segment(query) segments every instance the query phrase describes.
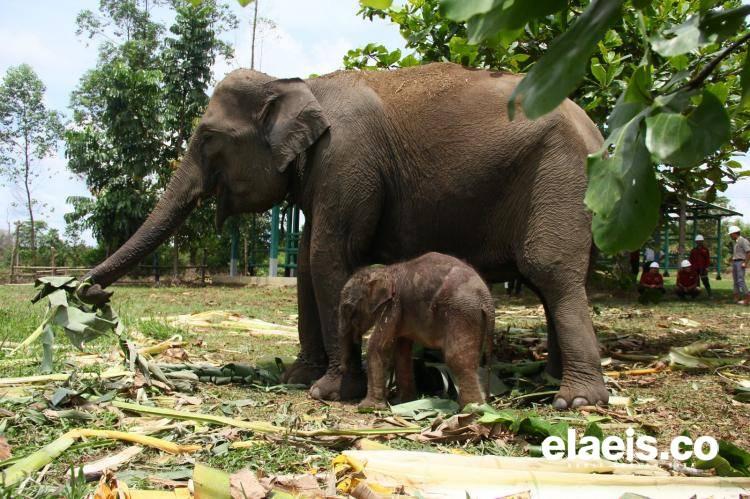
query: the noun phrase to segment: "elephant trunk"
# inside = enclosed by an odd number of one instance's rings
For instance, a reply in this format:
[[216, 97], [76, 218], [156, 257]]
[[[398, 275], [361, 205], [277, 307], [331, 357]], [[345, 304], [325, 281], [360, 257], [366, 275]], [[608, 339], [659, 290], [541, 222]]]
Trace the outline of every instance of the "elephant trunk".
[[151, 253], [175, 231], [179, 228], [196, 205], [199, 198], [205, 191], [198, 163], [188, 154], [172, 177], [156, 206], [135, 234], [112, 255], [84, 276], [93, 284], [99, 284], [103, 289], [125, 274], [146, 256]]

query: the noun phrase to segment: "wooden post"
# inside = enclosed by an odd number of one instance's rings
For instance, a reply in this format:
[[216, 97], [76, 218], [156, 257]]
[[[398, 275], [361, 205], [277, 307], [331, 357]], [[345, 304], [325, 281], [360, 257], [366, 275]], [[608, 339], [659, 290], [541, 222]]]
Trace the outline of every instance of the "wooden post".
[[239, 254], [238, 256], [239, 248], [239, 227], [236, 219], [232, 221], [231, 231], [230, 246], [230, 262], [229, 275], [232, 277], [236, 277], [238, 274], [238, 266]]
[[201, 272], [201, 283], [204, 287], [205, 285], [206, 263], [206, 250], [204, 247], [202, 250]]
[[51, 275], [54, 276], [56, 275], [56, 250], [54, 246], [52, 246], [51, 249], [50, 263], [51, 269]]
[[18, 265], [19, 236], [19, 224], [20, 223], [16, 222], [15, 227], [15, 237], [13, 251], [11, 257], [11, 266], [10, 275], [9, 279], [11, 284], [15, 284], [15, 272]]

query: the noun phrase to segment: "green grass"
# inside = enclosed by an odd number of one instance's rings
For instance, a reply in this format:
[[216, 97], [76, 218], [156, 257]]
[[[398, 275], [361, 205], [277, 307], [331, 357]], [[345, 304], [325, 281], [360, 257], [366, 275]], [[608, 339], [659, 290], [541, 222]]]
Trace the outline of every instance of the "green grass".
[[[286, 338], [260, 337], [224, 330], [190, 332], [165, 324], [165, 316], [212, 310], [226, 310], [281, 324], [296, 324], [296, 290], [288, 288], [165, 287], [161, 288], [115, 286], [113, 304], [127, 326], [158, 342], [177, 334], [182, 335], [191, 361], [219, 364], [231, 362], [254, 363], [268, 355], [294, 356], [298, 348], [296, 341]], [[685, 345], [698, 340], [724, 344], [735, 355], [749, 357], [750, 309], [732, 304], [731, 279], [712, 282], [716, 291], [713, 301], [702, 297], [694, 302], [681, 302], [670, 292], [659, 306], [638, 305], [633, 291], [591, 291], [594, 326], [601, 339], [623, 336], [643, 340], [643, 352], [666, 354], [671, 346]], [[747, 427], [748, 406], [734, 403], [722, 378], [710, 373], [665, 372], [658, 375], [618, 380], [619, 394], [638, 399], [654, 397], [655, 401], [632, 407], [634, 417], [661, 425], [656, 435], [661, 445], [686, 429], [695, 435], [710, 434], [750, 448], [750, 435], [737, 429]], [[271, 391], [239, 385], [218, 386], [203, 384], [194, 395], [202, 398], [201, 412], [233, 416], [250, 420], [270, 421], [283, 426], [370, 426], [375, 416], [357, 413], [353, 403], [322, 403], [310, 399], [304, 390]], [[303, 472], [313, 467], [324, 468], [337, 451], [351, 444], [345, 441], [326, 443], [285, 439], [261, 440], [251, 449], [226, 450], [227, 429], [212, 427], [193, 437], [190, 425], [179, 438], [182, 443], [206, 439], [212, 444], [195, 456], [196, 460], [231, 472], [247, 466], [269, 474]], [[0, 433], [7, 438], [16, 456], [22, 456], [82, 423], [66, 420], [45, 420], [39, 424], [27, 418], [29, 410], [43, 411], [52, 392], [51, 388], [38, 392], [34, 404], [11, 404], [8, 399], [0, 400], [0, 406], [15, 416], [0, 416]], [[46, 305], [28, 302], [33, 293], [32, 286], [4, 285], [0, 287], [0, 341], [20, 342], [40, 323]], [[510, 299], [498, 294], [498, 310], [521, 310], [518, 314], [499, 314], [498, 328], [523, 327], [543, 336], [546, 324], [537, 299], [526, 290], [523, 297]], [[424, 444], [397, 437], [388, 442], [393, 448], [432, 451], [460, 451], [472, 454], [525, 455], [524, 447], [511, 440], [467, 443]], [[66, 484], [62, 476], [68, 465], [84, 463], [121, 450], [121, 443], [104, 447], [84, 446], [66, 453], [51, 470], [45, 482], [53, 491]], [[149, 450], [124, 469], [135, 474], [131, 486], [152, 487], [144, 479], [146, 472], [190, 466], [183, 458], [165, 458]], [[1, 377], [38, 374], [40, 349], [38, 345], [20, 361], [0, 358]], [[58, 338], [55, 371], [71, 371], [66, 361], [78, 353], [62, 338]], [[122, 429], [123, 422], [115, 413], [100, 411], [96, 427]], [[117, 349], [112, 339], [104, 337], [87, 346], [87, 351], [105, 353]], [[701, 326], [691, 329], [674, 323], [681, 318], [696, 320]], [[541, 415], [557, 415], [546, 403], [532, 407]], [[108, 387], [91, 382], [96, 392], [105, 393]], [[252, 436], [242, 431], [233, 437], [244, 441]], [[239, 400], [253, 401], [239, 408], [230, 403]], [[74, 484], [67, 484], [72, 496], [79, 492]], [[82, 369], [99, 370], [110, 366], [94, 365]], [[81, 389], [87, 387], [79, 382], [71, 387]], [[30, 488], [29, 495], [43, 490]], [[530, 357], [529, 351], [516, 354]]]

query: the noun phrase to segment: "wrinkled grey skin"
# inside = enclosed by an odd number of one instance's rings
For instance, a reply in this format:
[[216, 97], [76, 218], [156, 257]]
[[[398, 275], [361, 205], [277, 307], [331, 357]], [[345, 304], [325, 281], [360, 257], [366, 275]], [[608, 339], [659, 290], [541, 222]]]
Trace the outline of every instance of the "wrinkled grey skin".
[[362, 336], [374, 326], [367, 348], [367, 397], [359, 404], [359, 408], [387, 408], [386, 382], [394, 365], [400, 403], [413, 400], [416, 394], [412, 360], [412, 349], [414, 341], [428, 348], [441, 350], [447, 365], [456, 379], [461, 407], [469, 403], [483, 403], [484, 399], [477, 371], [484, 339], [489, 337], [494, 329], [494, 305], [489, 289], [474, 269], [458, 259], [438, 253], [431, 252], [412, 260], [388, 266], [368, 267], [358, 271], [351, 277], [342, 290], [339, 307], [339, 336], [341, 345], [352, 345], [354, 350], [342, 349], [342, 365], [347, 366], [352, 352], [360, 353]]
[[235, 214], [264, 211], [287, 198], [301, 206], [306, 220], [298, 261], [298, 288], [300, 356], [287, 375], [288, 382], [312, 383], [311, 396], [324, 399], [355, 398], [365, 393], [365, 380], [356, 355], [351, 357], [347, 376], [342, 376], [337, 329], [337, 308], [341, 289], [355, 269], [370, 263], [392, 263], [435, 250], [465, 259], [490, 282], [518, 275], [539, 294], [547, 314], [550, 352], [549, 373], [563, 380], [554, 405], [560, 408], [608, 401], [584, 288], [591, 245], [590, 215], [584, 207], [586, 155], [600, 148], [603, 138], [583, 111], [569, 100], [540, 120], [507, 119], [506, 102], [521, 77], [463, 68], [452, 64], [433, 64], [399, 70], [376, 72], [339, 72], [306, 81], [297, 79], [281, 80], [250, 70], [235, 70], [217, 86], [183, 160], [153, 212], [133, 237], [88, 276], [95, 285], [80, 293], [89, 301], [106, 300], [104, 289], [150, 253], [178, 228], [202, 196], [217, 196], [217, 222]]

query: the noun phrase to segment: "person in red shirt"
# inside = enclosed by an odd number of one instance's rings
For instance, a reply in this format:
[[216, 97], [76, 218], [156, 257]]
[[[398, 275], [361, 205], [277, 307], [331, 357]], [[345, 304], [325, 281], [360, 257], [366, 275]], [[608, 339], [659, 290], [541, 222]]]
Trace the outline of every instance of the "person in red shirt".
[[708, 249], [704, 243], [704, 237], [700, 234], [695, 237], [696, 246], [690, 252], [689, 258], [692, 268], [699, 276], [706, 290], [708, 296], [711, 297], [712, 293], [708, 275], [708, 269], [710, 265], [710, 254]]
[[651, 302], [658, 303], [665, 292], [663, 278], [659, 271], [659, 266], [658, 262], [652, 262], [649, 266], [648, 272], [643, 272], [638, 286], [639, 300], [642, 303], [646, 303]]
[[699, 283], [699, 276], [689, 260], [683, 260], [681, 264], [681, 268], [678, 272], [676, 286], [675, 290], [677, 295], [682, 299], [689, 297], [694, 298], [698, 296], [700, 292], [698, 287]]

